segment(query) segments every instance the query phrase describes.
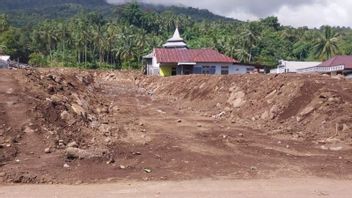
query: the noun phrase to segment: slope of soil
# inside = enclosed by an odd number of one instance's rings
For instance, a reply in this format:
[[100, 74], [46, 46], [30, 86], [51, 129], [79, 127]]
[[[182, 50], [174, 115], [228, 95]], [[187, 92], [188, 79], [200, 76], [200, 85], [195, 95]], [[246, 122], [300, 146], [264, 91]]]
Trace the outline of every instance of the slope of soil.
[[135, 73], [86, 71], [67, 69], [34, 70], [0, 71], [0, 97], [1, 115], [0, 136], [0, 178], [5, 183], [85, 183], [121, 180], [177, 180], [201, 178], [258, 178], [316, 176], [350, 179], [352, 170], [350, 121], [351, 117], [351, 82], [319, 76], [265, 76], [257, 75], [235, 76], [190, 76], [170, 78], [146, 77]]
[[328, 76], [312, 75], [244, 75], [242, 76], [184, 76], [165, 79], [161, 78], [143, 78], [139, 85], [146, 88], [149, 92], [159, 96], [166, 97], [178, 104], [197, 111], [204, 112], [204, 115], [212, 116], [217, 115], [236, 123], [258, 129], [263, 129], [268, 133], [278, 136], [284, 136], [296, 140], [316, 140], [321, 142], [326, 140], [342, 142], [352, 144], [352, 127], [351, 123], [352, 119], [352, 82], [341, 78], [332, 78]]

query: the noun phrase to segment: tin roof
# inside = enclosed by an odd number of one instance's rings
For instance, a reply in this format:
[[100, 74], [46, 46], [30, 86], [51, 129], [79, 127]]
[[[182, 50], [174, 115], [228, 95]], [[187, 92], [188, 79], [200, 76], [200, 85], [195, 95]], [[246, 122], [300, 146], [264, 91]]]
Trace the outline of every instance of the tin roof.
[[185, 62], [206, 63], [233, 63], [238, 62], [238, 61], [230, 57], [224, 55], [215, 50], [209, 49], [193, 49], [177, 48], [173, 49], [163, 48], [156, 48], [154, 52], [158, 63], [174, 63]]
[[336, 56], [320, 64], [319, 66], [326, 67], [338, 66], [343, 65], [348, 69], [352, 69], [352, 56]]

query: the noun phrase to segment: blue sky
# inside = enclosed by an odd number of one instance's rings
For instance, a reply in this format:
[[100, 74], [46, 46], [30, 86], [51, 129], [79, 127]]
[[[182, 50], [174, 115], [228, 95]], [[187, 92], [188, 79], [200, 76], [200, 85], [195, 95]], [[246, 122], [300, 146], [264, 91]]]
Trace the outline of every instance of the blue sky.
[[[144, 2], [157, 4], [170, 5], [181, 5], [207, 9], [217, 14], [242, 20], [254, 20], [268, 16], [277, 16], [282, 24], [297, 27], [301, 26], [318, 27], [322, 25], [345, 26], [352, 27], [352, 0], [139, 0]], [[129, 1], [127, 0], [106, 0], [111, 3], [119, 3]]]

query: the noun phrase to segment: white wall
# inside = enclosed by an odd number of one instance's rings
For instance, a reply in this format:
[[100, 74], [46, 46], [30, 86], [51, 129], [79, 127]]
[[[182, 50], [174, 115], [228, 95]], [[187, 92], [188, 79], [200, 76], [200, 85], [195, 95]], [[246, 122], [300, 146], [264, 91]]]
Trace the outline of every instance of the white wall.
[[7, 61], [9, 61], [10, 60], [10, 56], [2, 55], [0, 55], [0, 60]]
[[314, 67], [322, 63], [320, 62], [309, 62], [291, 61], [287, 61], [281, 60], [279, 66], [278, 64], [277, 68], [271, 70], [270, 73], [278, 73], [276, 74], [285, 73], [296, 73], [300, 70], [302, 69]]
[[157, 60], [156, 56], [153, 56], [152, 62], [152, 66], [155, 68], [160, 68], [160, 63], [157, 62]]
[[255, 67], [254, 66], [242, 65], [235, 65], [227, 63], [223, 64], [218, 63], [214, 64], [204, 63], [198, 63], [194, 66], [196, 67], [209, 66], [216, 66], [216, 75], [221, 75], [221, 67], [224, 66], [228, 66], [229, 68], [229, 74], [245, 74], [247, 73], [247, 69], [255, 69]]
[[151, 68], [148, 68], [149, 74], [150, 75], [160, 75], [160, 63], [157, 63], [157, 60], [156, 56], [153, 56], [152, 60], [152, 64], [153, 65], [149, 66]]
[[227, 63], [222, 64], [218, 63], [213, 64], [209, 63], [198, 63], [194, 66], [196, 67], [209, 66], [216, 66], [216, 70], [215, 74], [217, 75], [221, 75], [221, 67], [224, 66], [229, 66], [229, 74], [232, 66], [233, 67], [235, 65]]
[[254, 66], [242, 65], [233, 65], [231, 66], [230, 66], [229, 70], [229, 74], [246, 74], [248, 70], [246, 69], [255, 69], [255, 67]]
[[278, 74], [285, 73], [285, 68], [275, 68], [277, 69], [272, 69], [271, 68], [270, 73], [274, 74]]

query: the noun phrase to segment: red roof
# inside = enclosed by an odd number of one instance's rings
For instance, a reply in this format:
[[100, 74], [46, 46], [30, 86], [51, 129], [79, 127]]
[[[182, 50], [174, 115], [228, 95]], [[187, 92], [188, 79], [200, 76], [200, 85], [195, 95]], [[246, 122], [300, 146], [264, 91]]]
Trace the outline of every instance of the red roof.
[[209, 49], [174, 49], [160, 48], [156, 48], [155, 51], [155, 55], [157, 58], [157, 62], [160, 63], [174, 63], [185, 62], [206, 63], [233, 63], [238, 62], [238, 61], [232, 58], [226, 56], [222, 54], [215, 50]]
[[334, 57], [320, 64], [319, 66], [324, 66], [329, 67], [343, 65], [348, 69], [352, 69], [352, 56], [338, 56]]

